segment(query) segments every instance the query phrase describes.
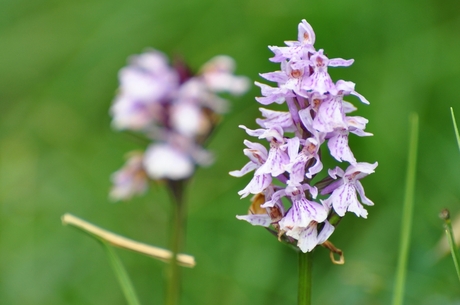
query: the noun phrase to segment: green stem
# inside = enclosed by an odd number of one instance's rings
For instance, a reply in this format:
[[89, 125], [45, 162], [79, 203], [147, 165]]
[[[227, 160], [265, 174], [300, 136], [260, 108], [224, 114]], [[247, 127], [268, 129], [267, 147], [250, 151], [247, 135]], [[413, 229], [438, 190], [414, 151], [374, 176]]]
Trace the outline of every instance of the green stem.
[[183, 196], [184, 192], [185, 180], [175, 181], [169, 180], [168, 185], [171, 195], [172, 201], [172, 218], [171, 225], [170, 248], [172, 255], [170, 263], [168, 266], [167, 275], [166, 305], [175, 305], [179, 304], [181, 285], [181, 271], [177, 259], [177, 255], [182, 249], [184, 242], [185, 231], [186, 213], [185, 205]]
[[459, 150], [460, 150], [460, 137], [458, 129], [455, 118], [454, 112], [452, 107], [449, 109], [451, 110], [451, 114], [454, 127], [454, 129]]
[[129, 305], [140, 305], [140, 303], [135, 292], [133, 285], [129, 277], [127, 272], [122, 263], [120, 259], [117, 255], [114, 249], [108, 243], [101, 240], [101, 243], [106, 251], [108, 257], [117, 278], [122, 289], [124, 295]]
[[410, 117], [410, 137], [409, 142], [408, 165], [406, 175], [405, 195], [403, 204], [401, 237], [400, 241], [398, 262], [397, 267], [395, 285], [392, 305], [399, 305], [403, 304], [404, 293], [410, 242], [411, 227], [413, 215], [414, 195], [416, 171], [417, 155], [418, 133], [418, 116], [414, 112]]
[[310, 252], [304, 253], [299, 250], [299, 271], [298, 294], [298, 305], [311, 305], [312, 277], [312, 253]]

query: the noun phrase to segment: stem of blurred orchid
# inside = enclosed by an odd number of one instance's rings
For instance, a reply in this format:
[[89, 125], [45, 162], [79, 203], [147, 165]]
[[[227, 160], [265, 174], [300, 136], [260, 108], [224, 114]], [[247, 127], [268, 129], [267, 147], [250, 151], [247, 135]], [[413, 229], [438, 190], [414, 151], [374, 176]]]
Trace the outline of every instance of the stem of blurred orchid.
[[298, 305], [311, 305], [311, 297], [312, 275], [311, 277], [312, 271], [312, 252], [308, 252], [304, 253], [301, 251], [299, 251], [299, 271], [298, 294]]
[[167, 268], [167, 283], [166, 300], [165, 304], [170, 305], [179, 305], [181, 285], [181, 271], [178, 262], [177, 256], [183, 247], [185, 238], [186, 216], [186, 208], [184, 200], [185, 180], [168, 180], [168, 188], [170, 192], [172, 201], [172, 217], [170, 234], [170, 250], [172, 253], [171, 261]]

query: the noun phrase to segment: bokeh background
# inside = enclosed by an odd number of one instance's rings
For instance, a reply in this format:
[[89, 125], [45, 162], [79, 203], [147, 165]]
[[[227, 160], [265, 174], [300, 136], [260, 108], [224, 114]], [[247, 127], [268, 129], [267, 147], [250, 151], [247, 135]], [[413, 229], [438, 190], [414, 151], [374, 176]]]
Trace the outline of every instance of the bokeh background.
[[[438, 212], [446, 206], [456, 215], [460, 210], [460, 155], [455, 142], [449, 108], [454, 107], [460, 117], [459, 85], [460, 81], [460, 4], [457, 0], [319, 1], [235, 0], [231, 1], [193, 0], [122, 1], [118, 0], [65, 1], [47, 0], [0, 0], [0, 304], [126, 304], [101, 246], [75, 229], [61, 226], [60, 215], [70, 212], [113, 231], [138, 240], [164, 247], [168, 244], [169, 201], [163, 185], [156, 185], [144, 196], [125, 203], [113, 203], [108, 200], [109, 176], [123, 164], [125, 152], [143, 147], [124, 134], [111, 130], [108, 111], [117, 86], [117, 72], [126, 62], [128, 56], [152, 46], [170, 55], [181, 54], [194, 70], [214, 55], [227, 53], [238, 61], [237, 73], [262, 82], [257, 73], [278, 70], [278, 65], [269, 62], [268, 45], [280, 45], [297, 37], [297, 25], [304, 17], [313, 25], [317, 38], [316, 47], [325, 49], [330, 57], [355, 58], [355, 64], [351, 68], [330, 70], [334, 79], [352, 80], [371, 103], [369, 107], [352, 100], [359, 108], [358, 114], [371, 120], [366, 129], [376, 135], [370, 138], [352, 137], [351, 144], [359, 161], [380, 162], [376, 173], [363, 180], [367, 195], [375, 202], [366, 221], [348, 214], [330, 240], [345, 252], [346, 265], [332, 266], [325, 248], [315, 251], [313, 298], [314, 304], [389, 304], [391, 300], [399, 240], [406, 163], [409, 113], [416, 112], [420, 115], [420, 135], [415, 210], [408, 268], [406, 304], [460, 304], [460, 289], [450, 256], [439, 258], [434, 251], [443, 231]], [[224, 119], [209, 146], [217, 155], [217, 161], [211, 168], [199, 169], [188, 190], [188, 222], [186, 252], [196, 256], [197, 268], [184, 270], [182, 304], [296, 304], [297, 255], [262, 229], [235, 219], [235, 215], [246, 213], [249, 201], [239, 199], [237, 193], [251, 178], [231, 178], [227, 172], [243, 167], [247, 160], [242, 152], [245, 133], [236, 126], [243, 124], [254, 128], [259, 106], [254, 100], [260, 91], [254, 85], [249, 93], [232, 101], [231, 111]], [[118, 250], [133, 280], [143, 304], [162, 304], [164, 297], [164, 263], [134, 253]]]

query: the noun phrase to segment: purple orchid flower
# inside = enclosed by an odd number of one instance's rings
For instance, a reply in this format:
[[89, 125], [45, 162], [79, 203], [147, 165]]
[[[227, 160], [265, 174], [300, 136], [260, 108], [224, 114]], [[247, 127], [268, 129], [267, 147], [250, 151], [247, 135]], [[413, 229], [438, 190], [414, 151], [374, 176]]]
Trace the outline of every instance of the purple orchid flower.
[[339, 216], [344, 216], [345, 212], [348, 211], [352, 212], [361, 217], [367, 218], [367, 212], [357, 198], [357, 193], [359, 194], [362, 203], [368, 205], [375, 205], [372, 201], [365, 196], [364, 189], [360, 181], [359, 180], [372, 173], [373, 173], [378, 164], [377, 161], [373, 164], [361, 162], [349, 166], [345, 172], [341, 168], [337, 167], [333, 170], [329, 170], [329, 175], [333, 178], [337, 180], [322, 190], [321, 194], [327, 194], [331, 193], [331, 196], [323, 202], [326, 205], [333, 208]]
[[[365, 195], [359, 179], [373, 172], [378, 163], [370, 164], [357, 161], [349, 145], [348, 138], [350, 132], [361, 137], [373, 135], [364, 131], [368, 120], [362, 117], [347, 115], [357, 109], [353, 104], [344, 100], [344, 96], [355, 95], [363, 104], [370, 104], [365, 97], [355, 91], [355, 83], [341, 80], [334, 83], [328, 72], [328, 67], [347, 67], [353, 63], [353, 59], [347, 60], [339, 58], [329, 59], [322, 49], [316, 51], [314, 45], [316, 37], [312, 27], [303, 19], [298, 28], [298, 41], [286, 41], [283, 47], [269, 46], [274, 55], [269, 61], [280, 63], [281, 70], [260, 74], [264, 79], [276, 83], [276, 88], [256, 82], [261, 89], [262, 97], [255, 98], [262, 106], [275, 103], [287, 106], [287, 111], [260, 108], [263, 118], [255, 121], [261, 128], [253, 130], [243, 126], [248, 135], [268, 142], [269, 148], [259, 147], [257, 151], [264, 151], [263, 158], [252, 156], [252, 160], [239, 171], [232, 171], [231, 175], [240, 176], [254, 170], [254, 176], [246, 187], [238, 192], [243, 198], [253, 193], [255, 199], [264, 196], [265, 202], [259, 206], [268, 210], [237, 217], [253, 224], [273, 228], [280, 236], [285, 233], [290, 244], [297, 239], [297, 245], [301, 251], [308, 252], [326, 241], [334, 231], [336, 223], [329, 222], [333, 215], [344, 216], [347, 211], [352, 212], [359, 216], [366, 217], [367, 212], [357, 198], [356, 193], [360, 194], [362, 204], [373, 204]], [[351, 164], [345, 172], [339, 168], [329, 171], [330, 178], [323, 179], [318, 184], [323, 195], [331, 194], [326, 200], [315, 199], [318, 191], [312, 184], [315, 176], [323, 173], [322, 149], [328, 149], [332, 157], [339, 162], [347, 162]], [[289, 207], [275, 218], [270, 215], [270, 208], [279, 211], [278, 205], [282, 205], [281, 200], [291, 203]]]

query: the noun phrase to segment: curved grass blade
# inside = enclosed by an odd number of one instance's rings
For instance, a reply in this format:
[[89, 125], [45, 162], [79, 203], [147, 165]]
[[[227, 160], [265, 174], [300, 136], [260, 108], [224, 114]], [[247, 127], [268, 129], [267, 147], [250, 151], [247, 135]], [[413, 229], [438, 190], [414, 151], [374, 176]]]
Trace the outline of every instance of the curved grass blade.
[[451, 114], [454, 127], [454, 129], [456, 137], [457, 143], [460, 151], [460, 137], [458, 129], [455, 118], [454, 112], [452, 107], [449, 109], [451, 110]]
[[106, 241], [101, 241], [101, 243], [106, 252], [112, 267], [118, 280], [128, 304], [131, 305], [140, 305], [138, 298], [128, 274], [116, 252], [109, 243], [105, 242]]

